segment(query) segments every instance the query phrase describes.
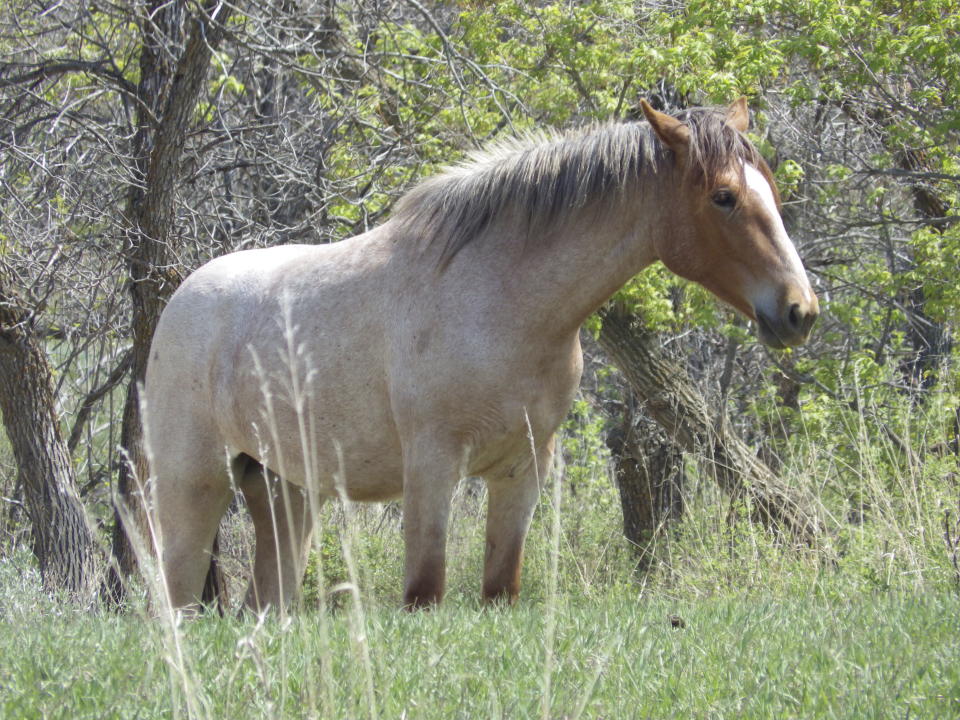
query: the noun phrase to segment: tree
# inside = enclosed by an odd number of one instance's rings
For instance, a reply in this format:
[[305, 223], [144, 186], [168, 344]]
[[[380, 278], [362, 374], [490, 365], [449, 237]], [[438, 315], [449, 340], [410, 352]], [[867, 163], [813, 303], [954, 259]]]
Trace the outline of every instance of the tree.
[[766, 525], [786, 530], [797, 540], [812, 545], [816, 544], [822, 531], [816, 504], [811, 498], [804, 498], [798, 490], [786, 486], [739, 438], [724, 414], [715, 415], [709, 412], [703, 398], [684, 371], [660, 349], [656, 334], [644, 329], [636, 320], [613, 305], [603, 312], [599, 343], [623, 374], [650, 414], [672, 439], [687, 451], [696, 453], [711, 462], [716, 480], [724, 490], [736, 496], [748, 498], [759, 519]]
[[[724, 102], [746, 93], [756, 114], [752, 137], [776, 170], [787, 225], [822, 297], [830, 299], [810, 345], [783, 356], [758, 350], [742, 326], [704, 294], [652, 268], [635, 279], [616, 300], [629, 326], [622, 352], [651, 353], [659, 348], [645, 333], [669, 334], [684, 361], [670, 388], [680, 404], [660, 411], [666, 434], [686, 433], [716, 468], [714, 442], [720, 435], [751, 478], [754, 447], [770, 459], [789, 456], [798, 436], [812, 433], [836, 440], [835, 453], [853, 452], [839, 438], [863, 416], [870, 436], [924, 442], [922, 427], [951, 432], [957, 398], [951, 377], [957, 349], [952, 342], [960, 301], [955, 275], [960, 262], [958, 116], [957, 5], [953, 0], [891, 4], [827, 0], [725, 0], [646, 3], [606, 0], [575, 3], [461, 3], [307, 0], [229, 5], [144, 0], [97, 5], [13, 0], [0, 8], [0, 227], [5, 292], [35, 350], [47, 354], [50, 411], [68, 440], [86, 509], [101, 522], [110, 511], [107, 478], [116, 477], [126, 495], [144, 471], [139, 436], [137, 389], [157, 312], [181, 278], [214, 255], [281, 242], [332, 242], [364, 230], [387, 216], [396, 198], [418, 178], [492, 139], [528, 130], [631, 117], [639, 97], [659, 97], [675, 106]], [[612, 438], [625, 472], [644, 451], [630, 434]], [[830, 477], [824, 492], [843, 494], [843, 480]], [[713, 412], [720, 384], [726, 421]], [[55, 442], [37, 426], [36, 448]], [[131, 464], [119, 463], [118, 444], [126, 448]], [[907, 423], [918, 412], [927, 423]]]
[[26, 305], [9, 290], [7, 273], [0, 267], [0, 407], [6, 432], [11, 443], [18, 470], [18, 481], [23, 490], [33, 536], [32, 548], [37, 559], [45, 588], [52, 591], [64, 590], [83, 602], [91, 602], [97, 581], [95, 542], [78, 495], [73, 465], [54, 410], [52, 375], [34, 319]]
[[[18, 489], [28, 510], [33, 545], [47, 589], [62, 588], [86, 603], [96, 581], [96, 542], [78, 495], [76, 467], [61, 427], [60, 392], [66, 384], [103, 392], [102, 375], [112, 375], [111, 354], [96, 342], [113, 330], [119, 305], [113, 298], [116, 263], [99, 243], [85, 240], [110, 231], [101, 208], [109, 204], [104, 178], [114, 169], [86, 142], [104, 122], [98, 115], [97, 94], [81, 83], [73, 84], [74, 100], [69, 106], [59, 105], [47, 89], [74, 73], [85, 73], [99, 81], [122, 87], [111, 66], [75, 58], [41, 59], [39, 55], [62, 44], [64, 33], [60, 27], [43, 27], [27, 19], [35, 15], [30, 10], [17, 21], [18, 7], [5, 7], [0, 16], [5, 31], [16, 21], [18, 48], [30, 47], [0, 68], [0, 119], [4, 162], [0, 168], [0, 243], [2, 247], [0, 293], [3, 357], [0, 367], [4, 423], [17, 463]], [[89, 410], [70, 432], [71, 439], [81, 435]], [[81, 390], [85, 402], [97, 394]]]
[[640, 566], [647, 569], [652, 563], [652, 546], [659, 535], [682, 518], [685, 473], [683, 452], [662, 429], [644, 415], [636, 399], [636, 394], [627, 386], [618, 420], [607, 433], [605, 441], [612, 455], [613, 473], [621, 504], [624, 537], [637, 548]]

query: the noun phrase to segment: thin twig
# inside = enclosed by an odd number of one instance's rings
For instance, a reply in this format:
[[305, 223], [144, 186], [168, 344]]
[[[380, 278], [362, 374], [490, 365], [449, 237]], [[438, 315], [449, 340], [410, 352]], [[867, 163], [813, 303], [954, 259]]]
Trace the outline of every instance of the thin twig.
[[95, 405], [114, 388], [121, 383], [131, 365], [132, 359], [132, 350], [127, 350], [103, 383], [96, 387], [87, 394], [80, 405], [69, 436], [67, 445], [69, 452], [73, 453], [79, 443], [82, 433]]

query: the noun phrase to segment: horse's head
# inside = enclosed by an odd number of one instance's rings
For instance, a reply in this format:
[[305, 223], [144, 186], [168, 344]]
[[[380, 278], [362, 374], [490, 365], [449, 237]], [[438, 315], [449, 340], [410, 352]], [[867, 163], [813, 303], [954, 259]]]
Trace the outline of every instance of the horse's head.
[[778, 195], [768, 167], [743, 135], [749, 120], [747, 104], [743, 99], [732, 104], [725, 114], [709, 111], [696, 111], [683, 120], [658, 112], [642, 101], [642, 109], [656, 135], [673, 152], [678, 189], [674, 202], [668, 209], [672, 216], [667, 230], [655, 239], [657, 255], [672, 271], [703, 286], [758, 324], [760, 340], [773, 347], [781, 348], [805, 343], [820, 308], [796, 249], [787, 234], [780, 215]]

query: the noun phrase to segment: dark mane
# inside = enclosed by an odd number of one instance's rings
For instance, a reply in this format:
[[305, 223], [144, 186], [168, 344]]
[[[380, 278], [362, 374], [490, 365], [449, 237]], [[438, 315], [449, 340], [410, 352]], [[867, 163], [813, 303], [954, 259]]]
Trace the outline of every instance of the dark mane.
[[[671, 153], [657, 140], [647, 122], [599, 124], [561, 134], [547, 133], [500, 142], [416, 186], [400, 200], [394, 217], [407, 224], [412, 232], [433, 242], [444, 242], [439, 264], [443, 268], [462, 248], [480, 236], [499, 213], [522, 208], [529, 233], [565, 219], [573, 211], [597, 200], [615, 200], [622, 191], [671, 160]], [[678, 115], [691, 128], [690, 169], [697, 181], [709, 185], [737, 159], [759, 166], [762, 162], [754, 146], [727, 124], [725, 110], [697, 108]]]

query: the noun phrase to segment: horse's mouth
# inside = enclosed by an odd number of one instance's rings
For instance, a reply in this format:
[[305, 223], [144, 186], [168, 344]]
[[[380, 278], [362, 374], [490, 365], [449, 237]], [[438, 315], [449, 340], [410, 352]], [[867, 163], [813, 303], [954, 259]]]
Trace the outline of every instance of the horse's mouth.
[[760, 312], [755, 313], [757, 322], [759, 339], [767, 346], [778, 350], [787, 348], [787, 344], [783, 342]]

